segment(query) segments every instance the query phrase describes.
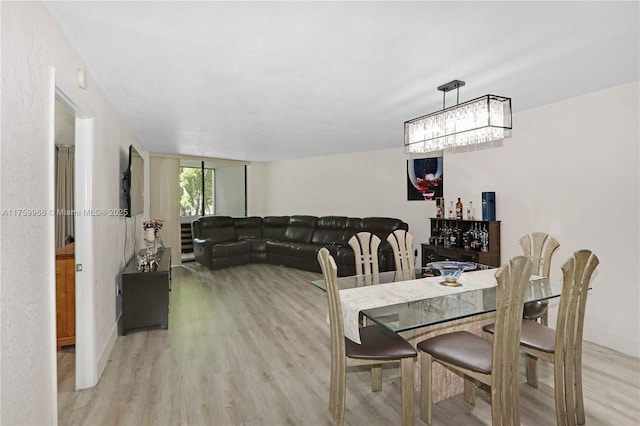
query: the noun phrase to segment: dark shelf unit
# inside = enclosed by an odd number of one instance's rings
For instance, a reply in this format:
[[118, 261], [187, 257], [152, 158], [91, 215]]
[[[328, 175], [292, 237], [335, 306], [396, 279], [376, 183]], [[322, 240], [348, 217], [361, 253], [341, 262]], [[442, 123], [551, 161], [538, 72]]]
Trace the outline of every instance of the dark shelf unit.
[[194, 261], [193, 236], [192, 238], [191, 222], [185, 222], [181, 224], [181, 258], [182, 262]]
[[187, 222], [188, 223], [181, 223], [181, 253], [193, 253], [193, 241], [191, 227], [191, 223]]
[[450, 226], [461, 228], [464, 232], [478, 224], [486, 226], [488, 233], [488, 251], [486, 252], [458, 247], [446, 247], [443, 245], [425, 244], [421, 244], [422, 252], [422, 267], [431, 262], [445, 260], [469, 261], [496, 267], [501, 266], [500, 249], [500, 221], [463, 220], [453, 219], [430, 218], [430, 234], [434, 236], [434, 231], [437, 227], [436, 224], [446, 223]]
[[122, 301], [121, 334], [126, 335], [128, 331], [135, 329], [158, 326], [164, 329], [168, 329], [169, 298], [171, 274], [171, 249], [167, 247], [158, 252], [158, 269], [148, 272], [138, 272], [135, 260], [122, 272]]

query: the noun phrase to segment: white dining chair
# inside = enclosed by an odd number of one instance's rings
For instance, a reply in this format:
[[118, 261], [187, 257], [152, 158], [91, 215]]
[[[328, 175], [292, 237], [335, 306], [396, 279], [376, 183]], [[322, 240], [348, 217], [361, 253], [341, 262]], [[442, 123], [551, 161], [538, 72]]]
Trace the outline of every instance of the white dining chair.
[[413, 236], [408, 231], [402, 230], [396, 230], [388, 235], [387, 240], [391, 246], [394, 254], [394, 259], [396, 271], [411, 272], [415, 269], [415, 260], [413, 250]]
[[[331, 369], [329, 397], [329, 409], [338, 426], [343, 425], [344, 421], [346, 394], [346, 372], [347, 366], [378, 366], [389, 363], [400, 362], [401, 398], [402, 426], [409, 426], [414, 424], [414, 397], [413, 366], [418, 353], [404, 338], [377, 325], [373, 325], [359, 328], [361, 344], [357, 344], [345, 337], [340, 295], [337, 284], [337, 267], [327, 248], [321, 248], [317, 256], [322, 271], [328, 300], [331, 343]], [[380, 391], [381, 383], [375, 383], [372, 376], [372, 391]]]

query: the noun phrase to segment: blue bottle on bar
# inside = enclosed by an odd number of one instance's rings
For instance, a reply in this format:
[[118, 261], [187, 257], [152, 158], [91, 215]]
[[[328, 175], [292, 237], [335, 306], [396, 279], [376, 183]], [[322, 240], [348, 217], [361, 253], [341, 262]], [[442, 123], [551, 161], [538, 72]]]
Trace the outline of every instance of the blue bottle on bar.
[[482, 192], [482, 221], [496, 221], [495, 202], [495, 192]]

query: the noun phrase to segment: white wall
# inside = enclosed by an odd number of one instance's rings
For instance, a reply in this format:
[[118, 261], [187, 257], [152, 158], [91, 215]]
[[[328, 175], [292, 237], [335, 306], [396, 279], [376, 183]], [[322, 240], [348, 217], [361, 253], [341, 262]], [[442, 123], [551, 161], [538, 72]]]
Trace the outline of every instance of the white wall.
[[[502, 221], [502, 262], [519, 253], [518, 239], [521, 235], [535, 231], [551, 232], [562, 245], [554, 258], [552, 280], [561, 279], [560, 266], [574, 250], [585, 248], [593, 250], [602, 261], [595, 274], [585, 322], [585, 339], [640, 357], [640, 328], [639, 217], [639, 86], [636, 82], [514, 114], [514, 135], [497, 148], [457, 153], [444, 153], [444, 194], [447, 201], [459, 196], [465, 201], [472, 200], [477, 207], [476, 215], [481, 217], [481, 191], [496, 191], [497, 219]], [[406, 201], [406, 159], [400, 146], [396, 149], [269, 163], [252, 163], [250, 178], [250, 215], [283, 215], [294, 214], [398, 217], [407, 221], [417, 243], [424, 242], [428, 235], [428, 218], [435, 215], [435, 202]]]
[[[1, 180], [0, 209], [49, 209], [48, 200], [54, 183], [50, 181], [49, 148], [51, 73], [51, 67], [69, 84], [74, 84], [77, 67], [87, 68], [58, 28], [45, 5], [39, 2], [1, 2], [2, 74]], [[57, 424], [55, 364], [50, 308], [53, 289], [53, 249], [46, 242], [51, 222], [48, 217], [16, 217], [2, 216], [0, 230], [1, 292], [0, 296], [1, 334], [0, 424]], [[88, 89], [79, 91], [86, 104], [95, 115], [93, 208], [118, 209], [120, 193], [121, 153], [131, 144], [138, 144], [88, 72]], [[109, 343], [115, 329], [115, 281], [123, 265], [123, 246], [125, 238], [125, 220], [131, 237], [133, 220], [120, 217], [101, 216], [94, 219], [93, 235], [97, 257], [94, 267], [95, 321], [95, 365], [108, 356]], [[133, 254], [129, 244], [128, 255]]]

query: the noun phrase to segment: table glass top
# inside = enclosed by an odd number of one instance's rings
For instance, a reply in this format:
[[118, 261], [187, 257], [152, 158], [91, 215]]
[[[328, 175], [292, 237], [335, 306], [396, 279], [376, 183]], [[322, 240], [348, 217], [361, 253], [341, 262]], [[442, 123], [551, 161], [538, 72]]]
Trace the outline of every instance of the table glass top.
[[[411, 302], [392, 305], [362, 311], [363, 315], [393, 332], [400, 332], [492, 312], [496, 311], [497, 293], [497, 287], [465, 291], [464, 289], [459, 293], [440, 296]], [[368, 276], [364, 275], [343, 277], [338, 277], [338, 286], [340, 290], [358, 287], [424, 278], [439, 275], [428, 268], [420, 268], [408, 273], [392, 271]], [[561, 292], [561, 285], [552, 285], [547, 278], [537, 278], [530, 281], [530, 286], [525, 295], [525, 302], [541, 301], [559, 297]], [[324, 291], [327, 291], [323, 280], [314, 280], [313, 284]], [[436, 282], [430, 281], [424, 285], [440, 285]], [[478, 269], [492, 269], [483, 265], [478, 265]]]

